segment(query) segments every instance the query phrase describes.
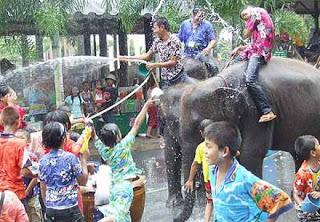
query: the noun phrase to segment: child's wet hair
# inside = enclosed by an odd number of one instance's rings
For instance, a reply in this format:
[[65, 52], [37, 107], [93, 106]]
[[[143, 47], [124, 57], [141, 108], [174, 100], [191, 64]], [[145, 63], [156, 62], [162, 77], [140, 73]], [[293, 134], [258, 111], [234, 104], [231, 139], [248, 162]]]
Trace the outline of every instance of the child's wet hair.
[[310, 157], [310, 151], [315, 149], [316, 144], [317, 142], [317, 138], [311, 135], [302, 135], [304, 136], [300, 136], [295, 140], [294, 149], [295, 147], [295, 151], [299, 159], [304, 160], [308, 160]]
[[60, 110], [56, 110], [56, 111], [49, 112], [46, 117], [44, 121], [44, 125], [45, 125], [51, 122], [58, 122], [62, 124], [66, 127], [67, 130], [70, 130], [71, 126], [71, 123], [68, 114], [65, 112]]
[[44, 127], [42, 131], [42, 142], [45, 147], [52, 149], [57, 149], [61, 147], [63, 143], [66, 136], [66, 129], [64, 125], [59, 122], [48, 122]]
[[237, 126], [230, 122], [224, 121], [220, 121], [218, 122], [214, 122], [205, 128], [204, 132], [204, 136], [207, 140], [215, 142], [218, 146], [219, 149], [224, 149], [224, 147], [229, 147], [232, 156], [236, 156], [238, 151], [240, 150], [241, 142], [241, 135], [239, 130]]
[[103, 143], [107, 146], [110, 147], [114, 147], [117, 143], [117, 139], [120, 134], [120, 132], [119, 128], [116, 124], [112, 123], [107, 123], [109, 124], [105, 124], [99, 132], [98, 136]]

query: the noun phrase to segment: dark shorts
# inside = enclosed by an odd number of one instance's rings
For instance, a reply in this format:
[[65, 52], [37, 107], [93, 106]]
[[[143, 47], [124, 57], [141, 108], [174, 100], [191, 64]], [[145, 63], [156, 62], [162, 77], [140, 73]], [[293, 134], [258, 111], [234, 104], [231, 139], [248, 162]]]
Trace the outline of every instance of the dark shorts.
[[84, 219], [82, 215], [78, 206], [76, 206], [69, 208], [60, 210], [47, 208], [46, 211], [46, 215], [47, 219], [46, 222], [84, 222]]
[[209, 203], [213, 202], [212, 201], [212, 199], [211, 186], [210, 181], [206, 182], [205, 181], [204, 185], [206, 193], [207, 201]]

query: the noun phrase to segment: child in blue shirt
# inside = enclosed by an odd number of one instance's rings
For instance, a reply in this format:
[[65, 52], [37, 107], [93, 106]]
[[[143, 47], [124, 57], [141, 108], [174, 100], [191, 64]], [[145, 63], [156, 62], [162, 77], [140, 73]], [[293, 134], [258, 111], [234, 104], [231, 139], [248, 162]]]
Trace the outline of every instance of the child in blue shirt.
[[293, 208], [290, 198], [286, 193], [272, 185], [262, 180], [243, 167], [235, 158], [237, 152], [240, 148], [241, 141], [241, 137], [238, 127], [228, 122], [223, 121], [219, 122], [215, 122], [206, 127], [204, 134], [205, 136], [206, 150], [205, 154], [210, 166], [209, 170], [212, 193], [212, 197], [214, 205], [213, 217], [213, 222], [223, 222], [264, 221], [271, 222], [276, 221], [279, 216]]
[[131, 221], [130, 216], [130, 208], [133, 198], [133, 188], [143, 180], [141, 176], [139, 180], [136, 180], [138, 176], [142, 174], [142, 170], [137, 168], [132, 156], [131, 148], [135, 141], [135, 138], [139, 131], [140, 126], [144, 120], [149, 106], [155, 101], [153, 100], [148, 100], [136, 118], [132, 128], [128, 134], [123, 139], [117, 124], [109, 123], [102, 128], [98, 134], [98, 138], [96, 138], [95, 146], [104, 162], [112, 168], [112, 186], [110, 196], [110, 203], [103, 207], [99, 207], [99, 209], [105, 216], [100, 222], [107, 222], [111, 221], [116, 222], [127, 222]]
[[83, 109], [84, 105], [84, 101], [82, 97], [78, 88], [77, 87], [73, 87], [72, 89], [72, 93], [70, 96], [66, 97], [65, 101], [66, 105], [70, 108], [71, 112], [72, 118], [77, 119], [84, 117], [84, 113]]
[[43, 156], [40, 161], [39, 172], [41, 192], [46, 208], [46, 216], [48, 222], [57, 222], [61, 221], [68, 222], [84, 222], [78, 204], [78, 196], [77, 185], [84, 186], [87, 182], [88, 177], [87, 164], [88, 153], [84, 152], [80, 157], [80, 160], [73, 154], [63, 150], [63, 146], [66, 139], [66, 130], [64, 125], [58, 122], [50, 122], [44, 126], [42, 133], [42, 142], [45, 147], [50, 149], [50, 152]]

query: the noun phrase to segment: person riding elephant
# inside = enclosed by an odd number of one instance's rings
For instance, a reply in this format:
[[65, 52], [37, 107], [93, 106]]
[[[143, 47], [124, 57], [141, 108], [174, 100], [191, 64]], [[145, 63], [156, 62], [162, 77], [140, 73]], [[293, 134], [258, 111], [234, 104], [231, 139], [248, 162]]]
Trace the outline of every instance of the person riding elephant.
[[178, 37], [183, 44], [184, 42], [184, 55], [191, 58], [196, 59], [202, 62], [207, 66], [209, 73], [210, 78], [218, 73], [218, 69], [210, 55], [212, 49], [216, 46], [217, 42], [216, 35], [213, 27], [211, 23], [203, 18], [205, 15], [203, 10], [197, 7], [192, 10], [192, 18], [186, 20], [182, 22], [178, 35]]
[[244, 46], [240, 46], [236, 48], [231, 52], [231, 57], [239, 54], [238, 59], [241, 60], [248, 60], [248, 64], [245, 72], [246, 78], [246, 83], [248, 91], [254, 102], [256, 106], [262, 114], [258, 122], [267, 122], [272, 120], [278, 117], [272, 112], [272, 108], [268, 100], [266, 95], [258, 81], [259, 74], [259, 70], [261, 66], [267, 64], [271, 58], [273, 42], [275, 37], [275, 32], [273, 23], [271, 17], [265, 9], [257, 7], [248, 6], [241, 12], [240, 17], [245, 23], [245, 28], [243, 33], [245, 38], [252, 38], [249, 44]]
[[157, 68], [161, 68], [161, 79], [160, 84], [161, 88], [167, 88], [173, 85], [180, 83], [193, 83], [194, 81], [184, 72], [184, 68], [181, 62], [182, 54], [182, 46], [180, 40], [172, 34], [170, 32], [170, 27], [168, 22], [166, 18], [162, 17], [159, 17], [154, 20], [153, 27], [153, 32], [158, 37], [154, 39], [152, 46], [147, 53], [141, 55], [135, 56], [120, 56], [120, 61], [129, 61], [133, 59], [138, 59], [147, 61], [151, 60], [154, 54], [158, 53], [160, 58], [160, 62], [151, 63], [153, 62], [147, 63], [147, 67], [150, 71], [154, 71]]
[[[320, 108], [319, 104], [320, 98], [320, 72], [310, 65], [300, 61], [276, 57], [271, 59], [269, 65], [262, 67], [259, 82], [265, 90], [267, 97], [278, 116], [275, 120], [264, 123], [259, 123], [260, 113], [248, 91], [243, 73], [247, 66], [246, 62], [235, 63], [221, 72], [216, 76], [194, 85], [185, 85], [170, 88], [161, 98], [161, 107], [166, 123], [166, 127], [164, 136], [165, 142], [165, 154], [167, 166], [168, 190], [168, 196], [167, 206], [184, 204], [182, 211], [177, 214], [174, 221], [185, 221], [191, 216], [195, 196], [194, 192], [186, 193], [183, 200], [181, 187], [181, 171], [185, 182], [188, 178], [196, 147], [202, 139], [197, 129], [202, 119], [210, 119], [215, 122], [220, 121], [231, 121], [239, 128], [243, 138], [239, 157], [240, 163], [257, 176], [261, 177], [263, 160], [268, 150], [272, 148], [289, 152], [295, 157], [294, 150], [294, 141], [298, 136], [310, 134], [320, 138]], [[294, 96], [289, 93], [296, 91], [300, 92]]]

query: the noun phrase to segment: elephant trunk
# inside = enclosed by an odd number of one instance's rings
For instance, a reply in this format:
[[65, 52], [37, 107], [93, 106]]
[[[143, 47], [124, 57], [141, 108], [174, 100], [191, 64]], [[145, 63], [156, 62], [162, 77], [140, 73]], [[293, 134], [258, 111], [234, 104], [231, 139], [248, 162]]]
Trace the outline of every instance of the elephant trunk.
[[[183, 162], [183, 170], [184, 182], [185, 180], [185, 183], [189, 176], [191, 166], [194, 159], [195, 149], [197, 145], [197, 143], [189, 143], [187, 142], [183, 144], [184, 149], [182, 150]], [[195, 199], [195, 193], [194, 191], [192, 192], [186, 192], [185, 195], [184, 203], [182, 211], [175, 217], [174, 221], [184, 221], [188, 220], [192, 213]]]
[[164, 134], [165, 144], [166, 144], [165, 148], [166, 170], [168, 182], [168, 194], [169, 194], [168, 198], [166, 202], [166, 207], [170, 207], [179, 206], [183, 204], [183, 199], [181, 191], [181, 156], [182, 156], [181, 152], [181, 148], [177, 141], [173, 135], [170, 135], [168, 130], [166, 130]]
[[194, 204], [195, 196], [195, 191], [186, 193], [184, 201], [184, 206], [182, 210], [174, 219], [173, 221], [176, 222], [183, 222], [187, 221], [190, 217], [191, 216]]

